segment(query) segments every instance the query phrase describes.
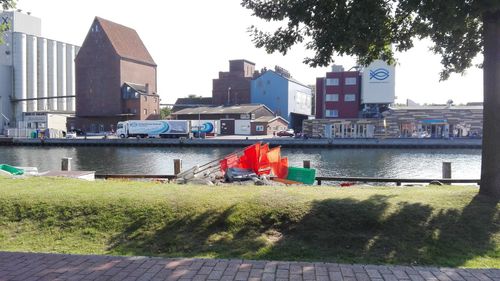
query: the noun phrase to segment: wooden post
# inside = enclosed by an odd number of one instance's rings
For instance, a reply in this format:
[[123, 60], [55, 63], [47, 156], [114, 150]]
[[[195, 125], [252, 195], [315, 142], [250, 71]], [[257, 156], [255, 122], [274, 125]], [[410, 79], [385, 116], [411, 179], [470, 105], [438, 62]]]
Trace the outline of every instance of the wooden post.
[[303, 160], [303, 168], [311, 169], [309, 168], [311, 168], [310, 161], [311, 160]]
[[182, 169], [182, 160], [180, 159], [174, 159], [174, 175], [178, 175], [181, 171]]
[[71, 162], [72, 158], [66, 157], [67, 158], [62, 158], [61, 165], [61, 170], [64, 171], [71, 171]]
[[442, 178], [445, 179], [451, 179], [452, 174], [451, 163], [452, 162], [443, 162], [442, 165]]

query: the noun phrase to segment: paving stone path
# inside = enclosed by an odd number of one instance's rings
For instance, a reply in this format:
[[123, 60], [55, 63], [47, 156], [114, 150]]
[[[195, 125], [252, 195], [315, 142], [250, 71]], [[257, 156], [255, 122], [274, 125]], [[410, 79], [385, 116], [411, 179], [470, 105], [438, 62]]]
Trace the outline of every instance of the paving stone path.
[[500, 281], [500, 269], [458, 269], [427, 267], [386, 266], [364, 265], [354, 265], [327, 263], [286, 262], [264, 261], [200, 259], [173, 259], [138, 257], [95, 256], [87, 255], [70, 255], [0, 252], [0, 281], [9, 280], [30, 281], [51, 280], [156, 280], [179, 281], [229, 280], [244, 281], [277, 281], [286, 280], [299, 281], [303, 280], [334, 281], [394, 281], [398, 280], [417, 281]]

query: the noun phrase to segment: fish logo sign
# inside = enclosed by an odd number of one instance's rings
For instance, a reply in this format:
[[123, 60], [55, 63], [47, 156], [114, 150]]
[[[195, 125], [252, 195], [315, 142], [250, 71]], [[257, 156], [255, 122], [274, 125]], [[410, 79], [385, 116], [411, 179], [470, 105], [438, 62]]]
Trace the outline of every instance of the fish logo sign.
[[370, 80], [374, 79], [380, 81], [386, 80], [390, 75], [389, 70], [388, 70], [384, 68], [377, 68], [379, 69], [371, 70], [370, 71]]

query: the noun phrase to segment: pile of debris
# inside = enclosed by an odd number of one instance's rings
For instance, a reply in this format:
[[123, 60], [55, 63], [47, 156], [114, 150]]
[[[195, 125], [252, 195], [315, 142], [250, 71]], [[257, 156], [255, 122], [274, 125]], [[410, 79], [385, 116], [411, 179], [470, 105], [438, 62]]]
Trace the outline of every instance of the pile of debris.
[[287, 157], [281, 157], [281, 147], [270, 148], [268, 143], [264, 144], [260, 142], [247, 147], [242, 150], [234, 152], [221, 159], [215, 160], [200, 166], [197, 165], [177, 175], [176, 182], [180, 184], [192, 184], [215, 185], [226, 183], [230, 183], [262, 185], [278, 185], [301, 184], [313, 184], [315, 180], [315, 170], [302, 168], [289, 167]]

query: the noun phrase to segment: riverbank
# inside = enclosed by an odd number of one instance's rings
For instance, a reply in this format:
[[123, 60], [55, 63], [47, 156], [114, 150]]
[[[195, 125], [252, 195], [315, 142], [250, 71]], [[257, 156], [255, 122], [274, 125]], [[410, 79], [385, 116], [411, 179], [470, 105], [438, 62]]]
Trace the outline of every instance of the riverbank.
[[244, 147], [253, 144], [258, 141], [266, 142], [273, 146], [281, 146], [285, 148], [450, 148], [454, 149], [459, 148], [470, 148], [474, 149], [481, 148], [482, 143], [482, 139], [470, 139], [466, 138], [454, 139], [406, 139], [402, 138], [394, 139], [305, 139], [285, 138], [245, 139], [157, 139], [152, 138], [148, 139], [87, 138], [67, 139], [20, 139], [4, 138], [0, 143], [0, 145], [41, 146], [138, 146], [161, 147], [165, 146], [198, 147]]
[[424, 265], [434, 265], [456, 267], [500, 267], [500, 237], [499, 206], [495, 203], [484, 202], [476, 198], [477, 188], [467, 187], [357, 188], [310, 187], [229, 187], [183, 186], [149, 183], [114, 181], [105, 181], [92, 183], [65, 179], [41, 178], [19, 179], [0, 178], [0, 250], [66, 253], [229, 258], [325, 261], [331, 262]]

